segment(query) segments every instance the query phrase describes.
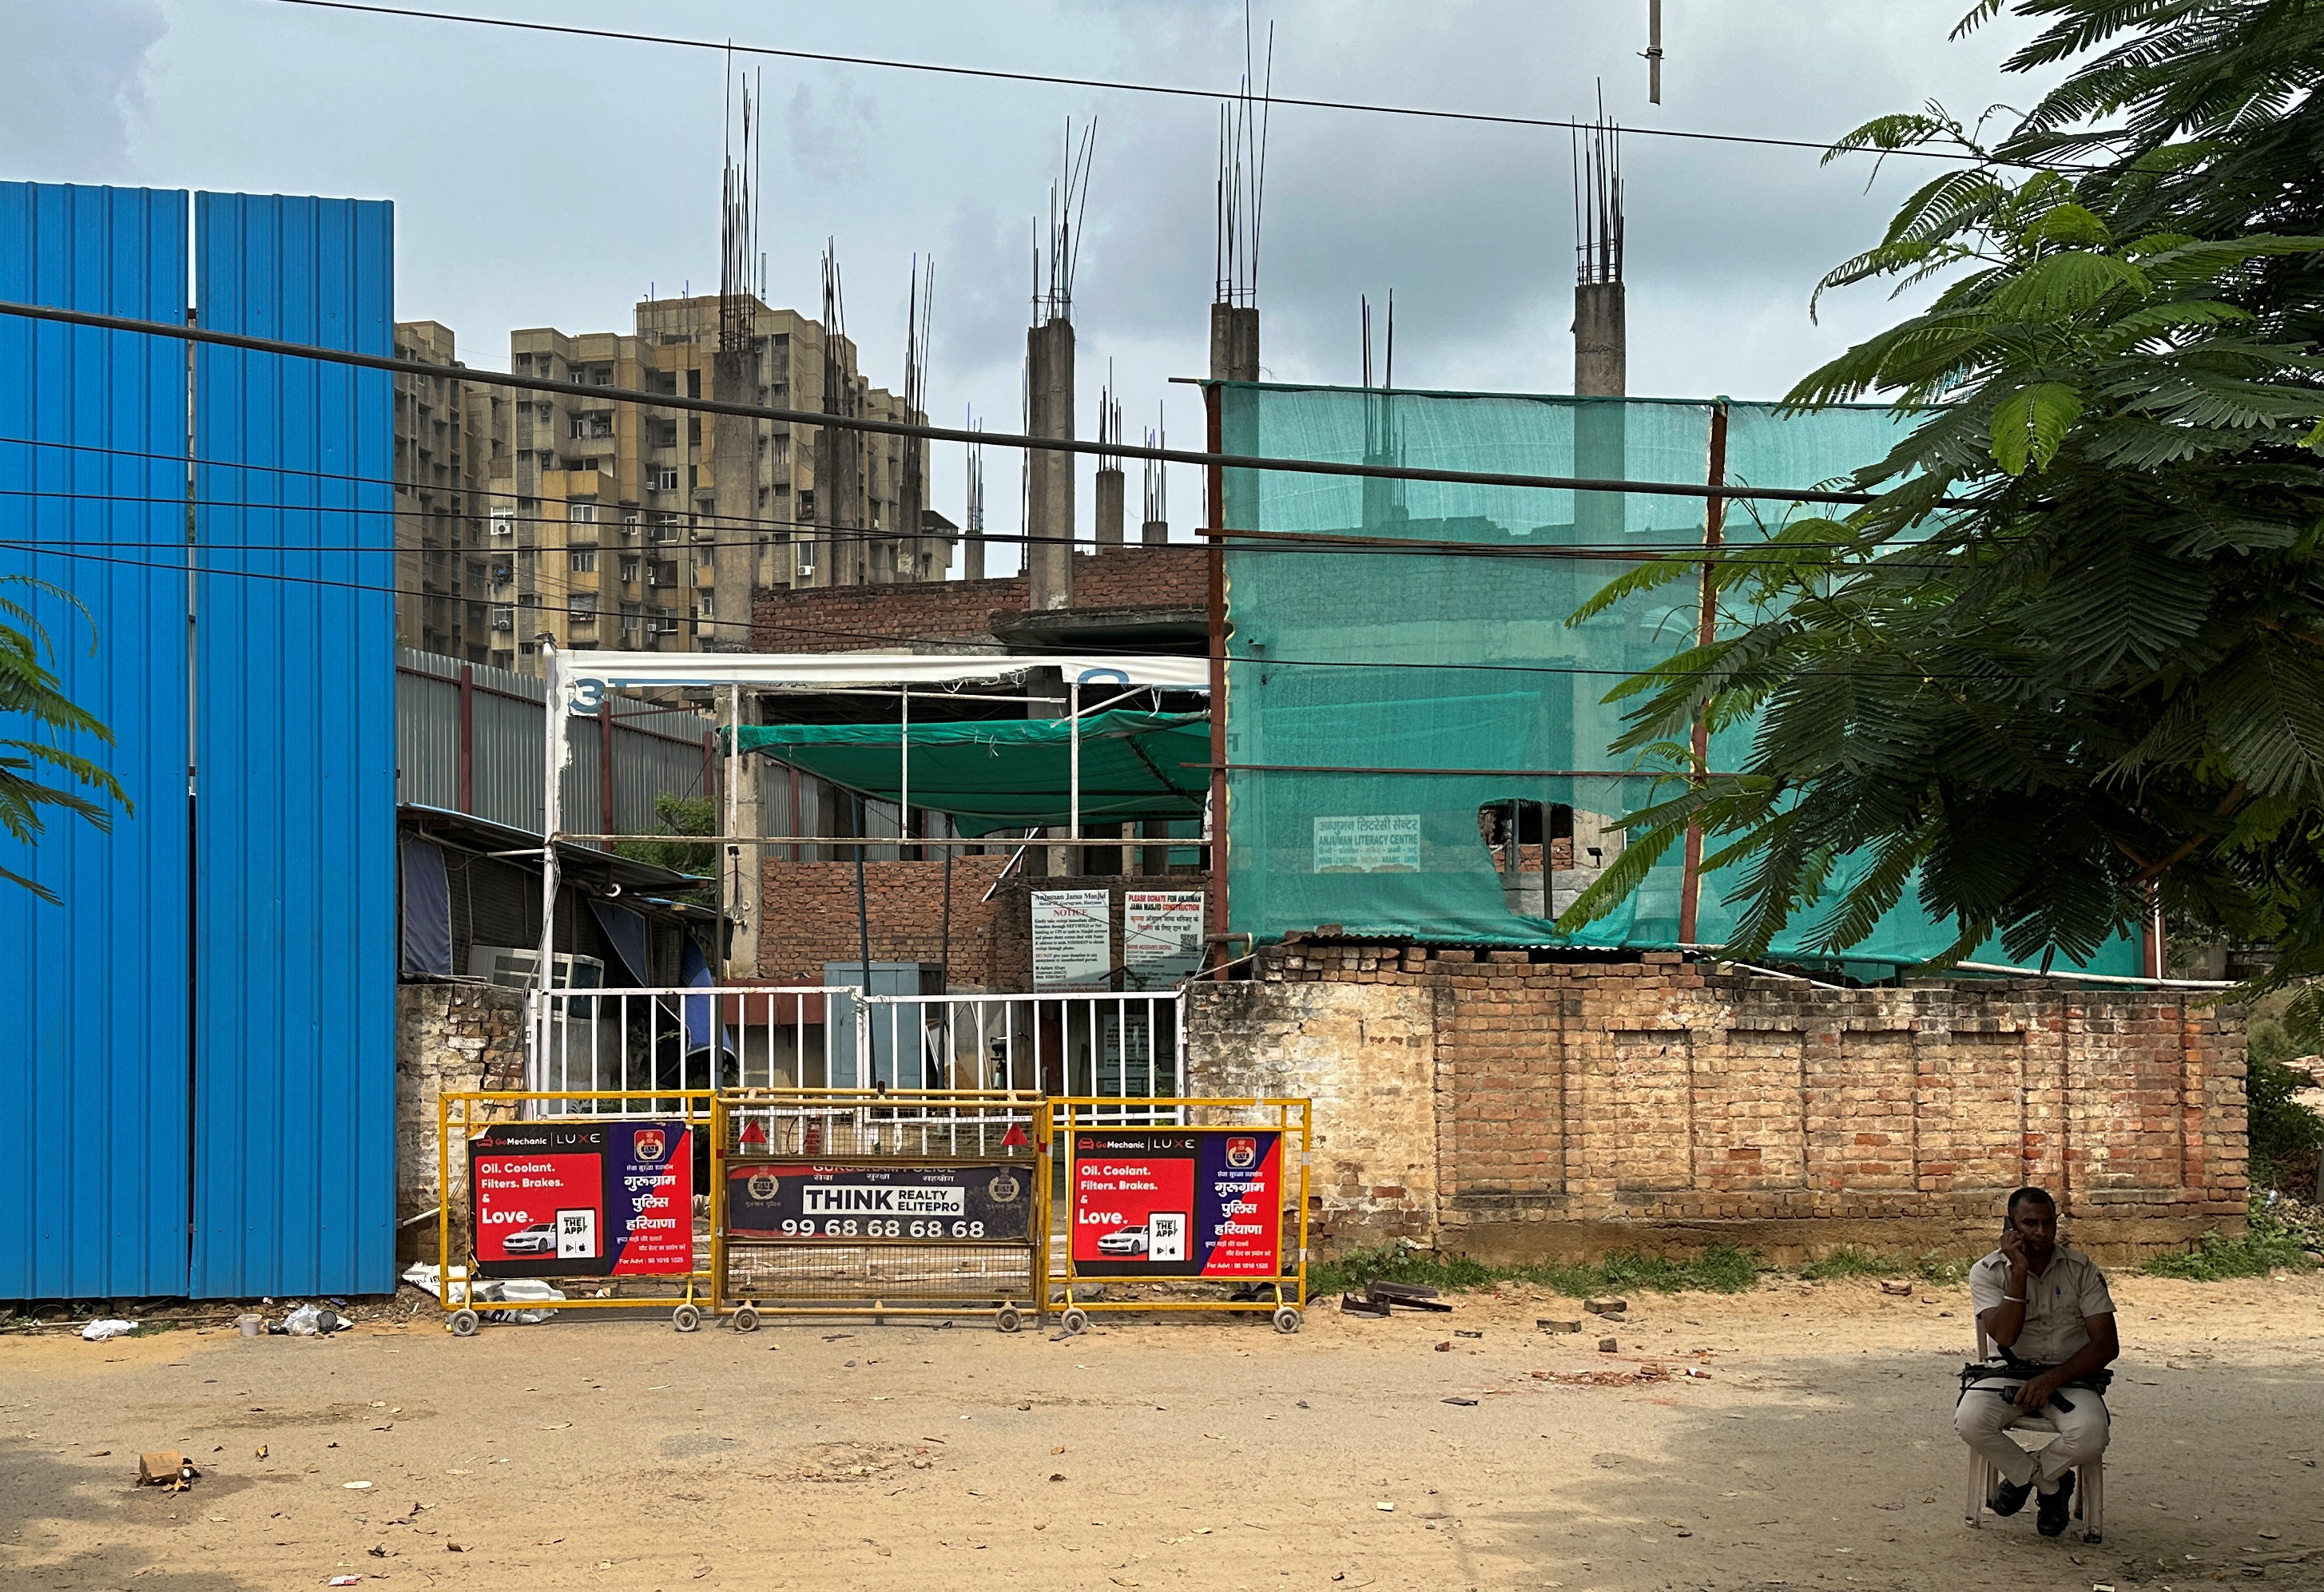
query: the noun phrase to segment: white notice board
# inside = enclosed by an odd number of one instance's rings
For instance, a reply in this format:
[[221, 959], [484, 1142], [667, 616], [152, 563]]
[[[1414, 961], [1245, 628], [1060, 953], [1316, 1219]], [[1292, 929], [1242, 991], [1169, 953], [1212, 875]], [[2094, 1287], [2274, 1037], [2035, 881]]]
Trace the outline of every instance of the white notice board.
[[1421, 819], [1417, 814], [1315, 816], [1313, 821], [1314, 872], [1417, 871], [1420, 862]]
[[1204, 893], [1199, 891], [1130, 891], [1125, 893], [1122, 939], [1125, 986], [1132, 989], [1167, 989], [1201, 971], [1204, 961]]
[[1111, 953], [1111, 896], [1106, 890], [1088, 891], [1035, 891], [1030, 898], [1033, 984], [1035, 990], [1105, 989], [1112, 964]]

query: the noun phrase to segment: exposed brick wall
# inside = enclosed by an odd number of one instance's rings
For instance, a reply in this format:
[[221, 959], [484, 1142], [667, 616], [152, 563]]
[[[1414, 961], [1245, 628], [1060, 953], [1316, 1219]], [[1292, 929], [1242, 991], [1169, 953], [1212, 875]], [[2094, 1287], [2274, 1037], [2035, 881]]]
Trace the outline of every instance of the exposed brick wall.
[[[862, 650], [911, 639], [991, 641], [991, 620], [996, 612], [1025, 611], [1029, 603], [1024, 576], [991, 579], [767, 591], [758, 594], [754, 613], [755, 647], [764, 653]], [[1075, 557], [1074, 601], [1076, 610], [1149, 607], [1201, 608], [1207, 604], [1207, 566], [1204, 548], [1126, 547]]]
[[[2028, 1182], [2058, 1193], [2080, 1242], [2105, 1258], [2127, 1258], [2182, 1246], [2207, 1229], [2239, 1230], [2246, 1190], [2242, 1015], [2192, 1004], [2171, 991], [2086, 990], [2047, 980], [1932, 982], [1852, 991], [1729, 971], [1659, 952], [1631, 960], [1549, 960], [1550, 954], [1305, 942], [1268, 949], [1250, 983], [1195, 985], [1188, 1027], [1196, 1089], [1227, 1088], [1286, 1067], [1348, 1119], [1317, 1126], [1356, 1145], [1410, 1136], [1375, 1119], [1403, 1121], [1414, 1078], [1428, 1077], [1434, 1151], [1430, 1210], [1420, 1210], [1404, 1152], [1327, 1167], [1317, 1193], [1328, 1243], [1430, 1227], [1445, 1245], [1484, 1256], [1587, 1255], [1628, 1245], [1693, 1247], [1721, 1237], [1791, 1260], [1842, 1245], [1977, 1255], [1990, 1247], [2006, 1192]], [[1309, 1026], [1361, 1008], [1376, 986], [1428, 991], [1434, 1004], [1426, 1054], [1359, 1043], [1339, 1063], [1296, 1061]]]
[[[400, 1223], [433, 1210], [442, 1197], [438, 1182], [438, 1105], [443, 1092], [518, 1090], [523, 1088], [525, 991], [521, 989], [456, 982], [404, 983], [398, 987], [396, 1062], [397, 1213]], [[434, 1258], [438, 1229], [434, 1222], [399, 1226], [399, 1259]], [[466, 1230], [465, 1164], [456, 1162], [453, 1192], [456, 1231]], [[481, 1109], [478, 1116], [516, 1116], [513, 1106], [503, 1111]]]
[[[951, 981], [954, 988], [1021, 993], [1031, 989], [1030, 897], [1035, 890], [1107, 890], [1112, 898], [1113, 962], [1120, 963], [1121, 896], [1128, 890], [1204, 890], [1208, 877], [1199, 872], [1047, 878], [1015, 873], [992, 890], [993, 881], [1010, 860], [1004, 854], [959, 857], [954, 864], [950, 948]], [[821, 983], [825, 962], [851, 961], [861, 955], [854, 864], [851, 861], [768, 862], [762, 869], [763, 908], [759, 943], [759, 977], [784, 983]], [[940, 962], [944, 953], [943, 863], [939, 860], [866, 861], [863, 879], [872, 960]]]
[[[850, 861], [770, 861], [762, 867], [763, 906], [759, 940], [759, 977], [781, 983], [821, 984], [826, 962], [851, 960], [861, 954], [855, 864]], [[945, 960], [944, 865], [941, 860], [872, 860], [862, 865], [872, 960], [937, 963]], [[1010, 858], [1004, 854], [959, 856], [953, 864], [950, 943], [951, 980], [955, 987], [991, 987], [992, 926], [998, 902], [982, 899]]]

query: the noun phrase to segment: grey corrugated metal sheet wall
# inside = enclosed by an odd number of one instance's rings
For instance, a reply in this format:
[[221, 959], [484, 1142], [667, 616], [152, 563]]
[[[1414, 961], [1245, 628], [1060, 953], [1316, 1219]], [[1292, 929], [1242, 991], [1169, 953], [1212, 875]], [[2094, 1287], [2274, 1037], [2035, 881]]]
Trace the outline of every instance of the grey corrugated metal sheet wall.
[[[535, 676], [405, 649], [399, 650], [397, 713], [398, 801], [460, 811], [538, 833], [541, 821], [543, 684]], [[604, 824], [599, 720], [576, 715], [567, 728], [573, 756], [561, 782], [566, 828], [576, 833], [649, 833], [656, 825], [655, 798], [664, 793], [696, 797], [713, 793], [706, 784], [704, 740], [718, 728], [708, 715], [616, 697], [613, 706], [613, 824]], [[468, 680], [470, 805], [463, 807], [460, 767], [462, 676]]]

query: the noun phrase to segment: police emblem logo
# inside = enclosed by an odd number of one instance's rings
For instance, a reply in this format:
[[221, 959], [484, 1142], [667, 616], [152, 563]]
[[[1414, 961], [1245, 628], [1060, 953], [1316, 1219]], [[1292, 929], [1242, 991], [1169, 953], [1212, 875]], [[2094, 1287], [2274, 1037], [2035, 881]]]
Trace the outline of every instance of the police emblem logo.
[[778, 1192], [778, 1180], [773, 1174], [761, 1173], [753, 1174], [747, 1179], [746, 1187], [752, 1198], [761, 1201], [771, 1201]]
[[1010, 1173], [1004, 1172], [993, 1177], [988, 1184], [988, 1195], [994, 1203], [1001, 1204], [1012, 1203], [1021, 1192], [1021, 1184], [1019, 1179]]
[[657, 1163], [663, 1159], [668, 1150], [665, 1129], [658, 1128], [640, 1128], [635, 1133], [633, 1142], [633, 1154], [636, 1160], [645, 1163]]
[[1258, 1148], [1255, 1137], [1230, 1137], [1226, 1143], [1226, 1160], [1229, 1166], [1236, 1170], [1247, 1170], [1254, 1165], [1258, 1158]]

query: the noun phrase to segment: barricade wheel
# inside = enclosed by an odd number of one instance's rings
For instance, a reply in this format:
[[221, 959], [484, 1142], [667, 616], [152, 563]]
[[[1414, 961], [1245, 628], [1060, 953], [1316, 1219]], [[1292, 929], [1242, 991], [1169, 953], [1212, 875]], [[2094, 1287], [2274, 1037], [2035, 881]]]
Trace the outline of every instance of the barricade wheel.
[[449, 1329], [453, 1335], [459, 1338], [467, 1338], [475, 1335], [479, 1329], [479, 1317], [473, 1309], [461, 1309], [452, 1313], [448, 1321]]
[[1022, 1315], [1014, 1305], [1004, 1305], [996, 1311], [994, 1321], [997, 1330], [1004, 1333], [1014, 1333], [1019, 1330], [1022, 1325]]
[[698, 1307], [691, 1303], [685, 1303], [678, 1306], [673, 1312], [672, 1320], [675, 1330], [681, 1333], [690, 1333], [698, 1330], [701, 1322], [701, 1312]]
[[1060, 1325], [1067, 1335], [1078, 1335], [1085, 1331], [1089, 1324], [1089, 1320], [1085, 1312], [1077, 1307], [1066, 1309], [1060, 1318]]
[[753, 1332], [760, 1327], [760, 1316], [755, 1308], [748, 1304], [738, 1307], [732, 1314], [732, 1328], [738, 1332]]
[[1295, 1334], [1299, 1330], [1303, 1321], [1302, 1312], [1294, 1306], [1285, 1304], [1277, 1307], [1273, 1313], [1272, 1320], [1275, 1330], [1280, 1334], [1288, 1335]]

